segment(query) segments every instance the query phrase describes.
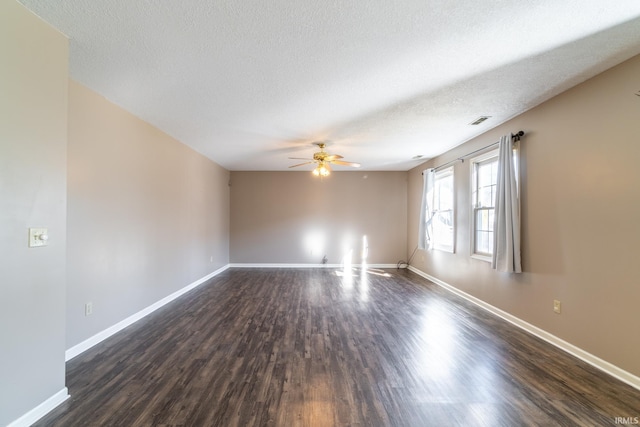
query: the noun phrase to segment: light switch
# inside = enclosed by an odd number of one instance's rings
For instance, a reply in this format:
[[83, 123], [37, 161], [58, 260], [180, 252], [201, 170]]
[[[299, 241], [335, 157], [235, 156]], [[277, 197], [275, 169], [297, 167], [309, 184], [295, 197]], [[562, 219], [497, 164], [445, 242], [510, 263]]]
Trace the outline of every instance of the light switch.
[[29, 228], [29, 247], [36, 247], [47, 246], [49, 237], [47, 228]]

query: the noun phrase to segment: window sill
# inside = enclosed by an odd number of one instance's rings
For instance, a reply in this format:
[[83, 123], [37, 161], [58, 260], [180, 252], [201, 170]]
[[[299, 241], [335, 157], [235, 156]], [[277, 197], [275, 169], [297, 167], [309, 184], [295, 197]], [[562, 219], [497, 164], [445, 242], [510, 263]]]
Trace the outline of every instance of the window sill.
[[472, 254], [471, 257], [471, 258], [491, 263], [492, 261], [492, 257], [490, 256], [476, 254]]

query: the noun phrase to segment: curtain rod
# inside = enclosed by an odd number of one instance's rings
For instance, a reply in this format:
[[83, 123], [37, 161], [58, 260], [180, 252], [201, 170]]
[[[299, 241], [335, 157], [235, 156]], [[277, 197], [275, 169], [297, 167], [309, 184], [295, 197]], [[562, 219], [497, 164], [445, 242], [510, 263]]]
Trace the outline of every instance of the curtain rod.
[[[463, 163], [465, 158], [494, 146], [499, 144], [500, 141], [496, 142], [466, 154], [446, 163], [430, 169], [434, 170], [440, 169], [461, 160]], [[525, 133], [521, 130], [516, 133], [511, 135], [512, 139], [518, 142]]]

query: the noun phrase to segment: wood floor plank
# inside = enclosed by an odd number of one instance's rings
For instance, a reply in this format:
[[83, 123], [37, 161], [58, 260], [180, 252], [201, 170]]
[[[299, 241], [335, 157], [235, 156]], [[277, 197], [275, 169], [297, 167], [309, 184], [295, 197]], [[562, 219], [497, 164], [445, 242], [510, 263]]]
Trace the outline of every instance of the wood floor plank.
[[279, 269], [230, 269], [67, 363], [67, 384], [71, 397], [34, 426], [281, 426], [285, 427], [350, 426], [616, 426], [616, 417], [640, 417], [640, 392], [437, 286], [407, 270]]

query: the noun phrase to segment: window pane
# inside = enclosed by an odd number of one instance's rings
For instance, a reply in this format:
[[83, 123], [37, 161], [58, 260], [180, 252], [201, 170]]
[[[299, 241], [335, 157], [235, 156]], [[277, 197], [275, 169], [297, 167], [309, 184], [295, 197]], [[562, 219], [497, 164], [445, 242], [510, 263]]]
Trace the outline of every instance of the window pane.
[[478, 187], [484, 187], [492, 185], [492, 177], [491, 164], [483, 164], [478, 164]]
[[475, 251], [476, 253], [491, 254], [493, 243], [493, 233], [484, 231], [476, 231], [476, 246]]
[[498, 161], [497, 152], [494, 153], [495, 157], [488, 158], [484, 156], [484, 160], [477, 162], [473, 162], [474, 170], [473, 194], [474, 220], [473, 243], [474, 253], [485, 255], [491, 255], [493, 250], [494, 220], [494, 209], [496, 198], [498, 166]]
[[453, 195], [454, 185], [453, 167], [437, 173], [435, 177], [433, 198], [434, 214], [432, 222], [433, 232], [433, 244], [435, 248], [443, 250], [453, 250], [454, 232], [453, 223], [454, 193]]
[[488, 219], [487, 228], [485, 229], [489, 230], [494, 231], [494, 209], [491, 209], [487, 211], [488, 215]]
[[451, 211], [440, 211], [437, 215], [437, 223], [444, 227], [449, 228], [453, 227], [453, 212]]
[[482, 208], [476, 210], [476, 230], [483, 231], [493, 231], [494, 221], [494, 209], [490, 208]]
[[492, 185], [495, 185], [497, 183], [498, 165], [498, 161], [496, 158], [495, 160], [491, 162], [491, 181]]
[[478, 209], [476, 212], [476, 230], [486, 230], [486, 228], [483, 223], [484, 213], [485, 215], [486, 211], [482, 209]]
[[451, 175], [440, 180], [440, 210], [448, 210], [453, 209], [453, 176]]
[[453, 247], [453, 211], [441, 211], [437, 213], [434, 219], [433, 225], [434, 235], [434, 240], [438, 246], [442, 246], [449, 247]]
[[497, 188], [497, 182], [495, 186], [494, 184], [491, 188], [491, 207], [495, 207], [496, 202]]
[[492, 196], [493, 190], [492, 192], [493, 186], [488, 186], [490, 187], [484, 187], [480, 188], [478, 193], [479, 195], [478, 206], [481, 207], [486, 207], [493, 206]]

